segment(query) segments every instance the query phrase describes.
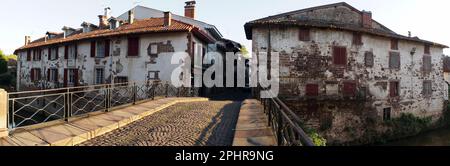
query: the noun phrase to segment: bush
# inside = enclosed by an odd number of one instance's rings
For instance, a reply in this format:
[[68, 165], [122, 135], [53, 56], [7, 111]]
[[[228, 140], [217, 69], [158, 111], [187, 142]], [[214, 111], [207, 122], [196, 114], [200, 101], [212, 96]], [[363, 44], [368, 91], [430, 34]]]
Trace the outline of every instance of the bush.
[[7, 86], [12, 85], [14, 77], [10, 75], [2, 75], [4, 76], [0, 76], [0, 85], [5, 85]]
[[400, 117], [390, 120], [387, 124], [392, 127], [392, 135], [395, 136], [400, 136], [400, 137], [416, 135], [425, 130], [430, 126], [432, 120], [431, 117], [423, 118], [416, 117], [412, 114], [408, 113], [409, 114], [402, 113]]

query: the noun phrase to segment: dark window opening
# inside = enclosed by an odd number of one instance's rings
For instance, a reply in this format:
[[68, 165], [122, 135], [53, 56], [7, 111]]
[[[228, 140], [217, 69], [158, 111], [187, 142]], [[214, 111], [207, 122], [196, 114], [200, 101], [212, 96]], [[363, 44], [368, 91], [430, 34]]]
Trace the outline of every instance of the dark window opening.
[[432, 82], [428, 80], [426, 81], [424, 81], [423, 84], [423, 94], [425, 97], [429, 97], [431, 96], [433, 91], [432, 90]]
[[357, 32], [353, 33], [353, 42], [351, 42], [355, 45], [363, 45], [362, 40], [362, 35], [359, 33], [355, 33]]
[[373, 67], [374, 63], [374, 57], [373, 52], [369, 51], [366, 51], [365, 54], [365, 63], [366, 67]]
[[391, 119], [391, 108], [384, 108], [383, 111], [383, 120], [386, 121], [392, 120]]
[[389, 59], [389, 68], [392, 69], [400, 69], [400, 65], [401, 63], [400, 58], [400, 54], [397, 52], [390, 52]]
[[431, 72], [432, 68], [431, 56], [425, 55], [427, 56], [423, 56], [423, 71], [426, 72]]
[[390, 83], [390, 97], [398, 97], [400, 92], [399, 82], [397, 81], [393, 81], [391, 82]]
[[353, 97], [356, 95], [356, 83], [352, 82], [344, 82], [343, 88], [343, 92], [344, 96], [348, 96]]
[[391, 49], [394, 50], [398, 50], [398, 39], [391, 39]]
[[139, 38], [137, 37], [131, 37], [129, 38], [128, 39], [128, 56], [138, 56], [139, 54]]
[[424, 54], [430, 54], [430, 45], [425, 45], [424, 50]]

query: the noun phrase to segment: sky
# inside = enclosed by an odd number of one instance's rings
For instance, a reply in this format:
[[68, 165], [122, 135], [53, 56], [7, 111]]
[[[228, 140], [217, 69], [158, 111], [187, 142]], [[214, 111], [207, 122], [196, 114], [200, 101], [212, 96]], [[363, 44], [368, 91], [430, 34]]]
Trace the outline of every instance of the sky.
[[[184, 15], [184, 0], [1, 0], [0, 7], [0, 49], [9, 54], [24, 44], [24, 36], [29, 35], [33, 40], [43, 36], [48, 31], [60, 32], [63, 26], [79, 27], [83, 21], [98, 24], [98, 15], [103, 14], [104, 7], [111, 7], [113, 16], [118, 16], [135, 6], [140, 5], [165, 11], [170, 11], [175, 14]], [[371, 11], [374, 19], [399, 34], [407, 35], [410, 30], [413, 36], [417, 36], [422, 39], [428, 40], [442, 44], [450, 45], [450, 34], [449, 30], [450, 24], [448, 8], [450, 5], [450, 1], [446, 0], [350, 0], [346, 2], [360, 10]], [[329, 0], [197, 0], [196, 11], [196, 19], [215, 25], [226, 38], [239, 42], [251, 50], [251, 41], [246, 39], [243, 27], [245, 23], [256, 19], [300, 9], [343, 1]], [[450, 55], [450, 49], [445, 49], [443, 54]]]

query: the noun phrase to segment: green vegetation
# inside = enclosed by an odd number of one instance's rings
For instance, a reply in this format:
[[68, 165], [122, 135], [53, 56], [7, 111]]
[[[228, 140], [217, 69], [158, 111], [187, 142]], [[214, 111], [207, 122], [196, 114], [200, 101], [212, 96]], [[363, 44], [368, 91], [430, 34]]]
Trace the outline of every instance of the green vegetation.
[[251, 56], [248, 50], [245, 46], [242, 46], [240, 50], [241, 54], [246, 58], [251, 58]]
[[403, 113], [399, 118], [396, 118], [389, 121], [387, 123], [388, 126], [391, 127], [389, 134], [390, 137], [406, 137], [416, 135], [423, 131], [428, 129], [430, 126], [432, 121], [431, 117], [423, 118], [417, 117], [412, 114], [408, 113], [407, 114]]
[[304, 126], [306, 125], [301, 125], [304, 130], [305, 130], [306, 134], [308, 134], [312, 140], [315, 145], [318, 146], [326, 146], [327, 142], [327, 141], [324, 137], [320, 136], [320, 134], [315, 130], [311, 128]]
[[0, 49], [0, 88], [3, 88], [9, 90], [9, 88], [14, 86], [15, 84], [15, 78], [16, 76], [6, 72], [8, 72], [8, 62], [11, 60], [17, 60], [17, 56], [15, 55], [5, 55]]

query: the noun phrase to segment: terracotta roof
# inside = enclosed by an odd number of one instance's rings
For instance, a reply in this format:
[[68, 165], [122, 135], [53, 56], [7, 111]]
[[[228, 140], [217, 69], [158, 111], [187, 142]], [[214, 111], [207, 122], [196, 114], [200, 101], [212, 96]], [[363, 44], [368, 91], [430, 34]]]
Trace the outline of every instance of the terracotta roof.
[[299, 13], [311, 11], [319, 9], [334, 7], [339, 6], [343, 6], [347, 7], [353, 11], [358, 13], [362, 13], [362, 12], [348, 4], [344, 2], [337, 3], [304, 9], [295, 11], [284, 13], [255, 20], [249, 22], [244, 25], [246, 33], [247, 39], [252, 39], [252, 28], [257, 26], [278, 25], [289, 25], [309, 27], [323, 28], [338, 29], [343, 30], [360, 32], [374, 35], [387, 37], [423, 43], [441, 47], [448, 48], [448, 46], [441, 44], [433, 42], [420, 39], [416, 37], [409, 37], [398, 34], [381, 24], [374, 20], [371, 20], [380, 26], [380, 28], [364, 28], [360, 25], [344, 23], [340, 22], [334, 22], [330, 21], [311, 18], [293, 18], [288, 16]]
[[192, 25], [178, 21], [172, 19], [172, 24], [169, 26], [164, 26], [164, 18], [147, 18], [149, 19], [137, 20], [132, 24], [126, 24], [121, 26], [116, 29], [112, 30], [108, 29], [102, 29], [89, 32], [85, 33], [77, 33], [69, 36], [65, 38], [62, 37], [50, 39], [45, 42], [42, 38], [32, 42], [28, 45], [18, 48], [15, 52], [27, 49], [38, 47], [60, 44], [71, 42], [91, 39], [98, 38], [116, 36], [134, 34], [151, 33], [170, 32], [193, 32], [201, 37], [206, 41], [213, 42], [214, 40], [213, 38]]

